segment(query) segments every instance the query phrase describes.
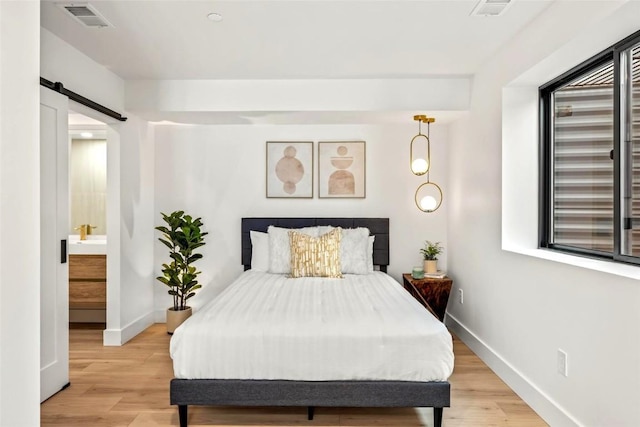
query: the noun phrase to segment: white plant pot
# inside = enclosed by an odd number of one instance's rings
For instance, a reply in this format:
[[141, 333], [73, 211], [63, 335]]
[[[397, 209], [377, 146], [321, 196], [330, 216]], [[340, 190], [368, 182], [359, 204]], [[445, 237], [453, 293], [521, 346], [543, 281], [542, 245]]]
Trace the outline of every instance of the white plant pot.
[[427, 273], [436, 273], [437, 271], [437, 260], [424, 260], [424, 272]]

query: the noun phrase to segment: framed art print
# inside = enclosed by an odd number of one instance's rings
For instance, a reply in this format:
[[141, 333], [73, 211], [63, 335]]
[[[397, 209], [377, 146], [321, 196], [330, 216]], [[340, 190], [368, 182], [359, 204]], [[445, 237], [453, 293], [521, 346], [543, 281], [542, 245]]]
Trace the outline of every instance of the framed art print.
[[318, 142], [318, 162], [319, 198], [366, 198], [366, 153], [364, 141], [343, 141], [335, 142]]
[[267, 141], [266, 146], [266, 198], [313, 198], [313, 142], [277, 142]]

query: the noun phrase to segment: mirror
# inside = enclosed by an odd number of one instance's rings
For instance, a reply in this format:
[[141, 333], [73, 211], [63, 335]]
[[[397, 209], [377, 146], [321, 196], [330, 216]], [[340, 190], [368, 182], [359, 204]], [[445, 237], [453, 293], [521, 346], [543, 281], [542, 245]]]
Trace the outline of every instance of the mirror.
[[70, 129], [69, 133], [70, 137], [69, 181], [70, 187], [70, 229], [69, 234], [74, 235], [81, 234], [76, 228], [83, 224], [90, 224], [92, 228], [91, 235], [106, 235], [106, 214], [107, 184], [106, 161], [107, 157], [106, 130], [102, 129]]

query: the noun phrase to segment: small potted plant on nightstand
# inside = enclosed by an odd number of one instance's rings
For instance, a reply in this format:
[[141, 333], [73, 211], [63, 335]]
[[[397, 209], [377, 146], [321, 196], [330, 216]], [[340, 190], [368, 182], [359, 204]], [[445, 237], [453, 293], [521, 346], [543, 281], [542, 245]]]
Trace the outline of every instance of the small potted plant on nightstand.
[[420, 251], [423, 257], [424, 261], [424, 271], [428, 274], [437, 272], [437, 257], [444, 249], [440, 244], [440, 242], [433, 243], [427, 240], [424, 246]]
[[168, 215], [161, 213], [167, 226], [154, 227], [163, 234], [159, 239], [163, 244], [169, 248], [169, 255], [171, 262], [162, 265], [162, 276], [157, 277], [158, 281], [169, 287], [168, 292], [173, 298], [173, 306], [167, 309], [167, 331], [170, 335], [192, 314], [192, 308], [186, 305], [187, 300], [194, 296], [196, 290], [202, 288], [196, 279], [200, 273], [192, 264], [204, 256], [194, 251], [205, 244], [203, 237], [209, 233], [201, 231], [202, 224], [201, 218], [193, 218], [189, 215], [185, 215], [183, 211], [176, 211]]

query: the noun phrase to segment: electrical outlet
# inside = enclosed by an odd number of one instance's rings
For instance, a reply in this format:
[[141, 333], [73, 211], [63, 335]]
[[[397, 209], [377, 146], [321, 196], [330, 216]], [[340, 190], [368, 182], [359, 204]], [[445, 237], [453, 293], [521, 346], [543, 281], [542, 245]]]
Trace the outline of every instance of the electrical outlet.
[[557, 358], [557, 369], [558, 373], [566, 377], [568, 377], [568, 357], [567, 353], [560, 349], [558, 349]]
[[464, 303], [463, 292], [463, 290], [462, 289], [458, 289], [458, 295], [459, 303], [462, 304]]

